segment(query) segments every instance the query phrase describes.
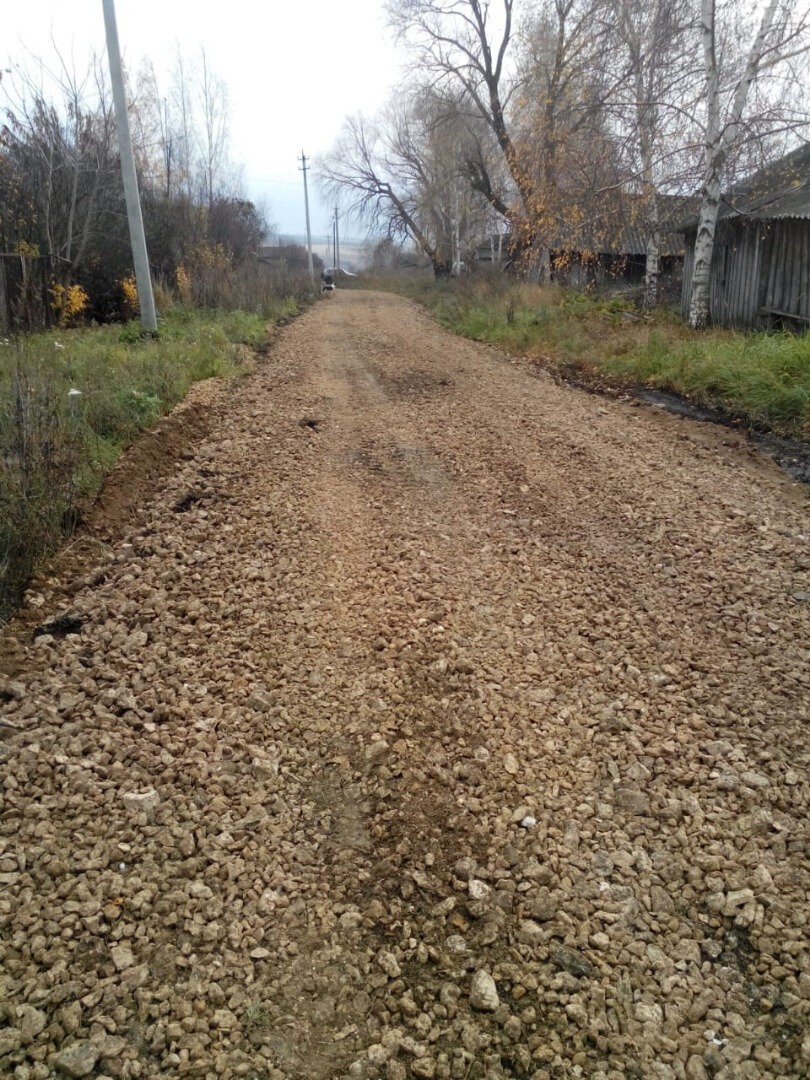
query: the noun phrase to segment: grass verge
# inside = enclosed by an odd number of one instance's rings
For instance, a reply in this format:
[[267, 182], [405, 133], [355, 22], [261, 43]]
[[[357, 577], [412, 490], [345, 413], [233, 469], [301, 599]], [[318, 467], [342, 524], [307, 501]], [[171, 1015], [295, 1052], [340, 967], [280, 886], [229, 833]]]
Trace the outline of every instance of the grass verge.
[[554, 287], [544, 288], [510, 282], [504, 278], [472, 278], [446, 282], [401, 278], [391, 275], [375, 285], [403, 293], [423, 304], [444, 327], [475, 340], [494, 343], [539, 360], [565, 376], [606, 385], [625, 386], [637, 384], [674, 391], [700, 404], [738, 417], [745, 422], [793, 438], [810, 438], [810, 336], [783, 332], [742, 332], [718, 328], [693, 332], [675, 312], [663, 309], [650, 313], [639, 310], [625, 297], [602, 298]]
[[[0, 623], [13, 611], [31, 574], [74, 528], [82, 502], [92, 498], [124, 449], [184, 397], [194, 382], [213, 376], [229, 377], [240, 369], [240, 346], [257, 346], [267, 338], [267, 319], [252, 313], [176, 307], [162, 313], [158, 338], [141, 338], [139, 324], [47, 332], [0, 344]], [[296, 301], [279, 301], [275, 321], [285, 321], [297, 312]]]

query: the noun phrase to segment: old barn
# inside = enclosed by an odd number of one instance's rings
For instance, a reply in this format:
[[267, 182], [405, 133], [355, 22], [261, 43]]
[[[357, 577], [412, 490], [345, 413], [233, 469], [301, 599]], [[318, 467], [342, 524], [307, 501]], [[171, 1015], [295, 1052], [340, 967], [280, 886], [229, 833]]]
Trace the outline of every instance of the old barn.
[[[625, 194], [608, 210], [575, 223], [560, 222], [550, 242], [551, 279], [559, 284], [573, 288], [641, 285], [645, 280], [647, 255], [647, 234], [644, 203], [638, 195]], [[685, 238], [680, 223], [697, 210], [697, 201], [690, 197], [661, 194], [657, 197], [660, 226], [659, 256], [662, 285], [674, 279], [677, 296], [684, 253]], [[511, 235], [495, 235], [475, 250], [474, 261], [481, 265], [494, 264], [510, 268]]]
[[[711, 277], [710, 308], [712, 321], [716, 324], [743, 328], [784, 325], [800, 328], [810, 324], [810, 143], [805, 145], [755, 175], [723, 198], [717, 227]], [[696, 227], [696, 221], [686, 233], [687, 239], [682, 298], [684, 314], [688, 312], [691, 287]]]

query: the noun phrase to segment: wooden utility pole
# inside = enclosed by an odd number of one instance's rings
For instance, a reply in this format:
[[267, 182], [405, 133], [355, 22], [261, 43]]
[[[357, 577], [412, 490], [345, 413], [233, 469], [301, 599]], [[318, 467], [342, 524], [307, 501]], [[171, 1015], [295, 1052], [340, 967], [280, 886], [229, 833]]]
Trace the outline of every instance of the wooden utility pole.
[[310, 278], [314, 283], [314, 270], [312, 249], [309, 206], [308, 197], [307, 172], [309, 168], [305, 154], [302, 148], [302, 153], [299, 159], [302, 163], [300, 170], [303, 174], [305, 206], [306, 222], [307, 247], [308, 251], [308, 266]]
[[138, 294], [141, 322], [145, 331], [154, 334], [157, 330], [157, 322], [138, 186], [136, 170], [130, 132], [115, 11], [114, 0], [102, 0], [105, 23], [107, 45], [122, 173], [131, 244]]

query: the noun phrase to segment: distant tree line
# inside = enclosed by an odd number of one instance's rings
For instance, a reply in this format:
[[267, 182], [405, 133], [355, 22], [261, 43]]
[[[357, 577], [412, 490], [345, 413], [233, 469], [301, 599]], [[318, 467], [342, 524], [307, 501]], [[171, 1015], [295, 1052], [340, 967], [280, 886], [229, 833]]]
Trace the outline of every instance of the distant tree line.
[[549, 281], [554, 253], [571, 248], [603, 250], [607, 239], [630, 227], [644, 234], [646, 247], [645, 302], [658, 302], [662, 233], [678, 224], [673, 215], [674, 196], [695, 196], [695, 217], [699, 213], [690, 321], [701, 327], [708, 319], [709, 275], [721, 189], [807, 135], [810, 107], [806, 90], [810, 19], [804, 0], [488, 0], [389, 0], [388, 13], [393, 31], [414, 62], [388, 105], [376, 117], [350, 116], [333, 150], [318, 163], [323, 185], [384, 238], [411, 240], [431, 261], [437, 276], [451, 273], [459, 260], [493, 233], [509, 233], [511, 264], [537, 281]]
[[[86, 314], [101, 320], [132, 314], [132, 268], [111, 95], [103, 58], [94, 59], [81, 75], [59, 56], [52, 67], [35, 60], [15, 67], [0, 80], [0, 252], [47, 256], [51, 262], [54, 305], [72, 289], [85, 297]], [[155, 276], [180, 293], [191, 288], [197, 268], [209, 275], [213, 267], [237, 267], [259, 250], [269, 229], [262, 212], [241, 193], [239, 175], [228, 154], [228, 100], [226, 84], [212, 70], [204, 50], [191, 60], [178, 51], [166, 86], [161, 86], [153, 67], [145, 63], [129, 81], [130, 119], [137, 161], [150, 261]]]

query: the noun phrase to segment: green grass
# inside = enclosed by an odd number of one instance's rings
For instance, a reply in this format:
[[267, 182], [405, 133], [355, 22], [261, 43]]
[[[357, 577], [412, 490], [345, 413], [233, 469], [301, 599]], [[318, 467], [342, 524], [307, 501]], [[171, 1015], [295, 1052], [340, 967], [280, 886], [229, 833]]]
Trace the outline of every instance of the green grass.
[[669, 341], [659, 332], [651, 333], [646, 343], [621, 356], [615, 356], [604, 361], [603, 366], [607, 372], [633, 378], [650, 386], [673, 389], [703, 404], [722, 407], [758, 424], [793, 436], [810, 435], [810, 336], [787, 333], [719, 333], [715, 331], [701, 337]]
[[638, 309], [625, 296], [601, 297], [554, 287], [543, 288], [510, 282], [503, 278], [473, 278], [444, 282], [389, 277], [379, 284], [417, 300], [446, 328], [475, 340], [489, 342], [532, 357], [539, 357], [563, 373], [602, 383], [622, 385], [639, 384], [678, 392], [705, 406], [723, 410], [784, 435], [801, 438], [810, 436], [810, 336], [783, 332], [741, 332], [716, 328], [693, 332], [674, 311], [663, 308], [649, 314]]
[[[12, 611], [32, 571], [55, 549], [74, 524], [78, 504], [96, 494], [105, 476], [127, 445], [184, 397], [193, 383], [212, 376], [229, 377], [239, 370], [239, 345], [256, 346], [266, 339], [267, 319], [240, 310], [223, 312], [177, 307], [162, 314], [158, 338], [142, 338], [138, 324], [51, 331], [0, 344], [0, 620]], [[294, 301], [278, 301], [277, 320], [289, 318], [298, 309]]]

